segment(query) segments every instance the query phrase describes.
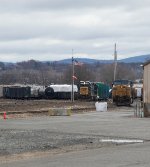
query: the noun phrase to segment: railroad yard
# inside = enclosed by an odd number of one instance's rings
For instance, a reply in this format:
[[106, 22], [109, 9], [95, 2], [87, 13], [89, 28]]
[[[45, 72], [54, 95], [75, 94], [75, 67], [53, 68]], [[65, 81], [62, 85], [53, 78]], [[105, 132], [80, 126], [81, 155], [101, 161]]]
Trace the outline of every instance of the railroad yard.
[[[59, 155], [67, 156], [73, 152], [77, 154], [86, 151], [91, 150], [92, 152], [96, 149], [102, 150], [109, 149], [110, 151], [115, 148], [119, 150], [125, 146], [133, 145], [133, 149], [139, 146], [144, 146], [149, 144], [150, 135], [149, 128], [149, 118], [138, 118], [134, 117], [134, 104], [130, 107], [124, 106], [114, 106], [111, 101], [108, 101], [108, 112], [96, 112], [95, 107], [95, 102], [81, 101], [75, 101], [73, 104], [71, 101], [57, 100], [12, 100], [0, 99], [1, 106], [0, 111], [1, 111], [0, 122], [0, 166], [16, 166], [22, 162], [22, 165], [26, 165], [26, 161], [34, 160], [34, 164], [39, 159], [43, 157], [55, 158]], [[72, 110], [72, 114], [69, 116], [49, 116], [48, 112], [49, 108], [66, 108], [71, 106]], [[3, 119], [3, 112], [6, 111], [6, 119]], [[52, 166], [55, 166], [60, 161], [59, 158]], [[112, 142], [108, 140], [115, 140], [121, 142]], [[62, 166], [67, 166], [67, 164], [63, 164]], [[102, 152], [100, 156], [104, 156]], [[124, 158], [124, 163], [126, 162]]]
[[150, 61], [149, 36], [149, 25], [150, 1], [146, 0], [142, 1], [131, 0], [131, 2], [121, 1], [115, 0], [111, 1], [93, 0], [72, 1], [64, 0], [60, 1], [40, 0], [15, 0], [9, 1], [5, 0], [1, 0], [0, 31], [0, 122], [0, 167], [150, 167]]

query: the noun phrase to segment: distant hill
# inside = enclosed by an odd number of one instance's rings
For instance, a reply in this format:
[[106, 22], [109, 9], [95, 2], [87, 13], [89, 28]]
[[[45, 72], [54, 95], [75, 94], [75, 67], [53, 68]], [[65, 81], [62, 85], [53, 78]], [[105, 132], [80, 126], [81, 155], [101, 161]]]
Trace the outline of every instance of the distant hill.
[[[118, 60], [118, 62], [129, 63], [143, 63], [149, 60], [150, 60], [150, 54], [146, 55], [136, 56], [132, 57]], [[75, 60], [76, 60], [83, 63], [88, 64], [100, 63], [107, 64], [112, 63], [114, 62], [113, 58], [112, 60], [101, 60], [97, 59], [83, 58], [75, 58]], [[71, 64], [72, 61], [71, 58], [69, 59], [65, 59], [57, 61], [40, 61], [32, 60], [34, 61], [44, 63], [50, 63], [65, 64]], [[9, 67], [10, 66], [17, 64], [18, 62], [17, 63], [5, 62], [0, 62], [2, 64]], [[30, 59], [29, 61], [31, 61]], [[28, 62], [27, 60], [26, 62]]]
[[[118, 61], [118, 62], [129, 63], [143, 63], [149, 60], [150, 60], [150, 55], [142, 55], [140, 56], [136, 56], [132, 57], [119, 60]], [[87, 64], [102, 63], [108, 64], [113, 62], [113, 60], [100, 60], [96, 59], [82, 58], [75, 58], [75, 60], [76, 60], [83, 63]], [[62, 60], [56, 62], [58, 63], [69, 64], [71, 63], [71, 59], [66, 59]]]
[[119, 60], [119, 62], [130, 63], [143, 63], [149, 60], [150, 60], [150, 55], [140, 55], [142, 56], [137, 56], [124, 59]]
[[[111, 63], [114, 61], [112, 60], [100, 60], [96, 59], [84, 58], [75, 58], [75, 60], [76, 60], [83, 63], [88, 64], [101, 63]], [[70, 59], [66, 59], [58, 61], [57, 62], [57, 63], [70, 64], [72, 60]]]

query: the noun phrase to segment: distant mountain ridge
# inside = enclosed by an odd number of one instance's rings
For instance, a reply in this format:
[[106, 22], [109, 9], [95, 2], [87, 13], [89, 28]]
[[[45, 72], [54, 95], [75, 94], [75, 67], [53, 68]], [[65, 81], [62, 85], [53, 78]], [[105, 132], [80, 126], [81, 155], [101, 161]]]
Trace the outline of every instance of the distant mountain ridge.
[[149, 60], [150, 60], [150, 54], [148, 55], [144, 55], [138, 56], [127, 58], [120, 60], [119, 61], [119, 62], [130, 63], [143, 63]]
[[[118, 60], [118, 62], [129, 63], [144, 63], [149, 60], [150, 60], [150, 54], [146, 55], [144, 55], [131, 57], [123, 59]], [[78, 58], [74, 57], [74, 59], [80, 62], [87, 64], [101, 63], [105, 64], [109, 64], [114, 62], [113, 58], [112, 60], [101, 60], [97, 59], [85, 58]], [[35, 61], [43, 63], [52, 63], [54, 62], [60, 64], [71, 64], [72, 60], [71, 58], [67, 58], [69, 59], [64, 59], [56, 61], [43, 61], [33, 60]], [[0, 62], [2, 63], [7, 66], [8, 66], [19, 63], [19, 62], [14, 63], [10, 62]], [[30, 61], [29, 59], [28, 61]]]
[[[150, 54], [148, 55], [144, 55], [131, 57], [123, 59], [118, 60], [118, 62], [129, 63], [143, 63], [149, 60], [150, 60]], [[115, 60], [100, 60], [96, 59], [84, 58], [75, 58], [75, 60], [76, 60], [83, 63], [88, 64], [101, 63], [108, 64], [113, 62]], [[57, 61], [55, 62], [65, 64], [69, 64], [71, 63], [71, 59], [62, 59], [64, 60]]]

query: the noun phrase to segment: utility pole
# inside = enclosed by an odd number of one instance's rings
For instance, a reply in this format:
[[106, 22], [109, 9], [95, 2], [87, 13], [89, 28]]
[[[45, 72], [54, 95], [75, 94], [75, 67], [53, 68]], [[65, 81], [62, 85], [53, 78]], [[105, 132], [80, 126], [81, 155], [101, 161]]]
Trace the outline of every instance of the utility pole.
[[73, 48], [72, 50], [72, 90], [71, 97], [71, 101], [74, 102], [74, 63], [73, 52]]
[[115, 42], [114, 51], [114, 80], [116, 80], [116, 76], [117, 64], [117, 53], [116, 48], [116, 44]]

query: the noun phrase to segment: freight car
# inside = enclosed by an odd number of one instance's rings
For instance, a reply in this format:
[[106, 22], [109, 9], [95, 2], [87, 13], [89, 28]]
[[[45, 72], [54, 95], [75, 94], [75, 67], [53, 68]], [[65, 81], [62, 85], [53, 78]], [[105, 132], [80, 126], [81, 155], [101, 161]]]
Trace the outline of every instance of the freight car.
[[17, 84], [19, 85], [11, 85], [3, 86], [3, 96], [4, 98], [17, 99], [34, 99], [45, 98], [45, 87], [36, 85], [23, 85]]
[[3, 96], [3, 89], [4, 85], [0, 85], [0, 98], [4, 97]]
[[106, 84], [101, 82], [97, 82], [99, 83], [96, 83], [98, 90], [97, 88], [98, 92], [98, 100], [107, 100], [109, 98], [110, 94], [109, 89], [110, 91], [110, 89], [109, 85]]
[[27, 86], [26, 87], [18, 86], [6, 86], [8, 87], [3, 87], [3, 96], [4, 98], [17, 99], [27, 99], [31, 97], [31, 88]]
[[136, 93], [135, 91], [136, 95], [134, 95], [138, 98], [141, 98], [142, 97], [142, 93], [143, 83], [134, 83], [133, 86], [134, 89], [135, 87]]
[[[17, 86], [9, 86], [3, 87], [3, 96], [4, 98], [17, 99], [39, 99], [43, 98], [48, 99], [71, 99], [72, 87], [72, 85], [51, 85], [47, 87], [40, 86], [34, 85], [29, 85], [27, 86], [23, 85], [19, 85]], [[78, 89], [76, 85], [74, 85], [74, 96], [76, 100], [78, 97]]]
[[133, 82], [129, 80], [115, 80], [112, 85], [113, 86], [112, 89], [112, 98], [114, 103], [116, 103], [116, 105], [122, 104], [123, 105], [131, 105], [129, 104], [133, 103], [133, 99], [135, 98], [135, 89], [133, 87]]
[[[62, 85], [52, 85], [48, 86], [45, 90], [45, 96], [50, 99], [71, 99], [72, 87], [72, 85], [69, 85], [66, 84]], [[78, 89], [77, 85], [74, 85], [73, 88], [74, 94], [74, 98], [77, 99], [78, 97]]]
[[35, 99], [45, 98], [45, 87], [44, 86], [34, 85], [30, 85], [31, 89], [31, 98], [37, 98]]

